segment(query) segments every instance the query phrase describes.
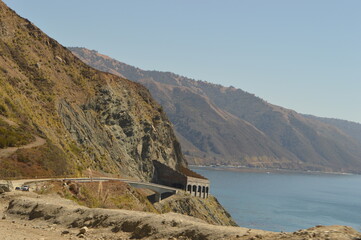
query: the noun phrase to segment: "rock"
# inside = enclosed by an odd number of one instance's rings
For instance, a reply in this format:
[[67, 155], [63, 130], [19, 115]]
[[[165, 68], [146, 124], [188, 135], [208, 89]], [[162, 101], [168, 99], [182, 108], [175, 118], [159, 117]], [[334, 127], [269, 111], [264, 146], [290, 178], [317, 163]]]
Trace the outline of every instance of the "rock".
[[65, 230], [60, 233], [63, 235], [65, 235], [71, 233], [67, 230]]
[[0, 193], [9, 192], [11, 192], [13, 188], [13, 185], [11, 181], [8, 181], [0, 180]]
[[82, 227], [80, 230], [78, 235], [83, 234], [85, 234], [88, 230], [88, 228], [86, 227]]
[[7, 216], [5, 213], [2, 217], [3, 221], [4, 220], [8, 217]]
[[63, 62], [63, 59], [61, 57], [57, 56], [56, 55], [56, 59], [61, 62]]

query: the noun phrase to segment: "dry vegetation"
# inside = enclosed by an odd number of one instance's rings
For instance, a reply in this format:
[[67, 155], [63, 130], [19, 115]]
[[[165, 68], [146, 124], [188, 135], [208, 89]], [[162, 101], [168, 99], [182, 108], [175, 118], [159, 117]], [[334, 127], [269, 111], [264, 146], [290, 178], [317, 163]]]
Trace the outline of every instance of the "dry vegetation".
[[49, 142], [44, 145], [39, 147], [27, 149], [18, 149], [14, 154], [9, 157], [5, 158], [0, 161], [0, 175], [4, 178], [40, 178], [58, 176], [68, 175], [72, 174], [68, 167], [67, 161], [64, 153], [56, 146]]
[[135, 189], [126, 183], [117, 181], [80, 183], [76, 183], [70, 181], [64, 182], [55, 181], [50, 183], [45, 183], [36, 187], [36, 192], [42, 194], [49, 194], [56, 193], [64, 198], [72, 200], [81, 205], [92, 208], [107, 208], [131, 210], [150, 212], [158, 213], [158, 212], [149, 201], [147, 197], [150, 193], [145, 190], [139, 189]]
[[159, 203], [152, 204], [152, 200], [154, 192], [146, 189], [140, 189], [134, 188], [126, 183], [117, 181], [78, 183], [68, 181], [66, 182], [55, 181], [53, 182], [38, 183], [33, 187], [37, 193], [44, 195], [49, 195], [56, 194], [62, 197], [73, 201], [80, 205], [92, 208], [121, 209], [155, 213], [159, 214], [170, 213], [177, 213], [194, 217], [208, 223], [217, 225], [228, 226], [238, 226], [229, 214], [219, 203], [215, 197], [211, 196], [206, 199], [191, 196], [187, 193], [181, 191], [174, 195], [163, 200]]
[[[4, 121], [0, 119], [0, 148], [15, 147], [19, 146], [24, 145], [34, 140], [34, 138], [27, 130], [25, 126], [15, 127], [11, 126], [7, 123]], [[0, 111], [2, 109], [0, 104]]]

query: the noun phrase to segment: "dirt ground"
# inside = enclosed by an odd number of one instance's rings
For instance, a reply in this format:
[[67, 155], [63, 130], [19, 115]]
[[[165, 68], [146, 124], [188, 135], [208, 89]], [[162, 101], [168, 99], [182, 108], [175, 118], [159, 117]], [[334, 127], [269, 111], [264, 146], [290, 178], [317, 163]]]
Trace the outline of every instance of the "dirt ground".
[[[23, 196], [37, 198], [37, 193], [14, 192], [12, 193], [7, 193], [6, 195], [0, 196], [0, 239], [3, 240], [64, 240], [77, 239], [100, 240], [113, 240], [129, 239], [129, 233], [119, 233], [115, 234], [106, 228], [100, 229], [90, 229], [84, 234], [79, 234], [81, 228], [71, 228], [58, 224], [51, 223], [41, 220], [29, 220], [29, 216], [19, 216], [6, 213], [6, 210], [11, 200], [15, 198]], [[55, 203], [60, 200], [56, 197], [52, 198], [47, 198], [48, 201]]]
[[[71, 201], [63, 199], [55, 195], [50, 196], [38, 195], [32, 192], [13, 191], [0, 196], [0, 240], [52, 240], [75, 239], [101, 240], [142, 239], [192, 239], [196, 240], [231, 239], [253, 240], [262, 239], [275, 239], [314, 240], [318, 239], [331, 240], [361, 240], [361, 234], [350, 227], [340, 226], [318, 226], [313, 228], [292, 233], [276, 233], [238, 227], [226, 227], [211, 225], [194, 218], [173, 213], [161, 214], [155, 214], [135, 211], [100, 209], [91, 209], [79, 206]], [[84, 226], [88, 227], [84, 234], [80, 234]]]

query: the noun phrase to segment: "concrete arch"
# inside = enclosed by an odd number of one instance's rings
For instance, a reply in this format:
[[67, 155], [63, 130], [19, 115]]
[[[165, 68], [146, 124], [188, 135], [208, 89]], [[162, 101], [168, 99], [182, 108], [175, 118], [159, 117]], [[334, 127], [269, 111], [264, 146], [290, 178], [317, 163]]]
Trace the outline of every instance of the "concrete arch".
[[189, 185], [187, 187], [187, 192], [191, 193], [192, 191], [192, 187], [193, 186]]
[[194, 185], [192, 187], [192, 195], [196, 196], [197, 191], [197, 187], [198, 186]]

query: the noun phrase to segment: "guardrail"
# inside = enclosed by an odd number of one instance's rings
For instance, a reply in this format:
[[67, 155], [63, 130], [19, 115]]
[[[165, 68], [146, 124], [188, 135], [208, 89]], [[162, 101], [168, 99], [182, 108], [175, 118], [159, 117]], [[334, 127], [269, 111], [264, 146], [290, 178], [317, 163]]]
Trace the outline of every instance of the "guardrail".
[[160, 201], [162, 200], [162, 194], [168, 194], [172, 195], [177, 193], [180, 189], [158, 184], [146, 182], [141, 182], [128, 179], [115, 178], [103, 177], [64, 177], [48, 178], [44, 177], [46, 178], [21, 179], [11, 180], [8, 181], [24, 181], [25, 184], [28, 184], [36, 182], [49, 181], [71, 181], [81, 183], [93, 182], [114, 181], [118, 181], [127, 183], [132, 186], [136, 188], [143, 188], [151, 190], [156, 193], [155, 194], [155, 201], [159, 202]]

